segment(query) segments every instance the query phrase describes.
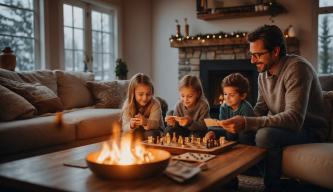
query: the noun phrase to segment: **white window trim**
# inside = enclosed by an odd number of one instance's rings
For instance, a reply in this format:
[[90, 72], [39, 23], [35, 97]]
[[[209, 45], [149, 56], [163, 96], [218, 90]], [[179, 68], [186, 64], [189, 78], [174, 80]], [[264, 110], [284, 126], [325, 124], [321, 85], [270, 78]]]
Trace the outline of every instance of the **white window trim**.
[[[42, 69], [41, 62], [41, 48], [40, 23], [40, 7], [39, 3], [43, 0], [33, 0], [33, 7], [34, 7], [33, 11], [33, 15], [34, 23], [33, 22], [34, 28], [34, 49], [35, 53], [34, 54], [34, 61], [35, 61], [34, 65], [34, 69]], [[11, 8], [18, 8], [13, 6], [8, 5], [2, 5]], [[26, 10], [28, 9], [22, 8], [24, 11], [24, 9]]]
[[[105, 6], [94, 1], [84, 0], [62, 0], [60, 8], [60, 24], [61, 28], [59, 36], [60, 38], [59, 47], [62, 49], [59, 52], [60, 69], [65, 69], [64, 54], [64, 38], [63, 25], [64, 27], [63, 18], [63, 4], [68, 4], [82, 8], [86, 16], [84, 16], [84, 22], [85, 26], [84, 27], [85, 31], [84, 40], [84, 58], [86, 53], [90, 56], [88, 64], [88, 70], [91, 71], [93, 70], [93, 64], [91, 60], [92, 54], [92, 33], [90, 33], [91, 29], [91, 11], [94, 10], [108, 13], [112, 12], [113, 16], [113, 30], [112, 32], [113, 36], [111, 37], [113, 42], [112, 47], [113, 45], [113, 54], [115, 59], [119, 58], [119, 54], [121, 49], [119, 42], [119, 20], [119, 8], [112, 6]], [[87, 20], [87, 13], [89, 18]]]
[[333, 6], [327, 7], [319, 7], [319, 0], [315, 0], [317, 1], [313, 1], [313, 7], [315, 7], [314, 11], [315, 10], [316, 10], [313, 19], [314, 17], [313, 22], [315, 30], [314, 37], [315, 41], [314, 41], [315, 46], [314, 47], [315, 51], [314, 55], [315, 54], [316, 63], [314, 67], [316, 68], [318, 73], [320, 72], [320, 66], [318, 58], [318, 39], [319, 35], [318, 26], [318, 22], [319, 16], [320, 14], [331, 13], [333, 14]]

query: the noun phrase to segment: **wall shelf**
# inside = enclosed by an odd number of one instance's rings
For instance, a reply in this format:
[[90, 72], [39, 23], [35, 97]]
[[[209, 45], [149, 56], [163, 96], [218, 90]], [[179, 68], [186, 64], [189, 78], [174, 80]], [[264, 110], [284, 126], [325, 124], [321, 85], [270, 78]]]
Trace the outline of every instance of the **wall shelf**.
[[253, 4], [231, 7], [211, 8], [207, 8], [207, 6], [201, 6], [200, 4], [200, 0], [197, 0], [197, 18], [199, 19], [206, 20], [225, 19], [242, 18], [247, 17], [268, 16], [275, 16], [279, 14], [285, 13], [288, 11], [280, 4], [275, 2], [275, 3], [270, 2], [270, 3], [257, 4]]
[[[232, 19], [237, 18], [252, 17], [265, 16], [269, 16], [272, 14], [268, 11], [260, 11], [256, 12], [250, 12], [232, 13], [202, 13], [204, 14], [199, 13], [197, 14], [197, 18], [203, 20], [208, 20], [225, 19]], [[282, 11], [278, 13], [280, 14], [285, 12], [287, 11]]]

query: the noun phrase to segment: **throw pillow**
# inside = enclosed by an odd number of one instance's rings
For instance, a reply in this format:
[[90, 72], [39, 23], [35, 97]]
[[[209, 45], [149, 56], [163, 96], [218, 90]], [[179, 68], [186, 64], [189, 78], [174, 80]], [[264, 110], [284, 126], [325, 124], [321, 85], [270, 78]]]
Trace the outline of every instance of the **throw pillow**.
[[123, 85], [117, 81], [104, 82], [100, 82], [88, 81], [87, 86], [90, 90], [95, 100], [95, 106], [98, 108], [121, 108], [122, 103], [123, 101], [126, 97], [126, 90], [127, 86], [125, 89], [125, 95], [124, 92], [124, 85]]
[[13, 92], [7, 88], [3, 86], [0, 85], [0, 107], [1, 111], [0, 116], [0, 121], [10, 121], [15, 119], [19, 119], [30, 118], [37, 112], [36, 108], [25, 99], [21, 96]]
[[38, 114], [41, 114], [49, 112], [55, 112], [63, 110], [63, 108], [62, 104], [60, 100], [55, 94], [54, 92], [45, 86], [42, 85], [38, 83], [34, 84], [25, 83], [11, 80], [0, 77], [0, 84], [6, 87], [16, 93], [20, 95], [30, 102], [33, 105], [37, 108]]
[[89, 90], [86, 85], [86, 81], [90, 81], [89, 80], [93, 81], [94, 79], [93, 75], [91, 73], [75, 72], [68, 72], [57, 70], [55, 72], [57, 78], [58, 88], [58, 96], [60, 97], [65, 109], [70, 109], [78, 107], [84, 107], [88, 106], [93, 105], [93, 98]]
[[8, 70], [0, 68], [0, 77], [3, 77], [4, 78], [13, 80], [23, 82], [23, 81], [18, 74], [19, 73], [17, 73], [13, 71]]
[[34, 71], [29, 71], [19, 72], [18, 74], [24, 82], [29, 83], [39, 83], [46, 86], [50, 89], [56, 94], [57, 94], [57, 80], [55, 74], [50, 70], [38, 70]]

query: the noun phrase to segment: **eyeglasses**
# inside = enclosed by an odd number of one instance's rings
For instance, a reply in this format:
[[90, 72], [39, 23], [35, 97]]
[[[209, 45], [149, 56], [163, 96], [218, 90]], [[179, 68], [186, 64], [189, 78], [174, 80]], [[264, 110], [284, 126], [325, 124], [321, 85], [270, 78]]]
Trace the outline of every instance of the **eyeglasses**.
[[265, 51], [263, 52], [258, 52], [254, 53], [248, 52], [249, 57], [252, 57], [250, 58], [254, 57], [256, 59], [260, 59], [261, 56], [266, 54], [271, 52], [269, 51]]

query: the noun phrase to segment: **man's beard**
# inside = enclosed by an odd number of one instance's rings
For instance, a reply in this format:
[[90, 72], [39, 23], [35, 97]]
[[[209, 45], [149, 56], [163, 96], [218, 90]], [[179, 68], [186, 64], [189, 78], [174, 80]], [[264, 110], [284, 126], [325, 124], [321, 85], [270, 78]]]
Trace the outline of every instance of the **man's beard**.
[[257, 66], [257, 70], [259, 73], [263, 73], [269, 70], [269, 68], [270, 70], [274, 63], [271, 59], [266, 65], [265, 65], [264, 66], [264, 67], [261, 71]]

